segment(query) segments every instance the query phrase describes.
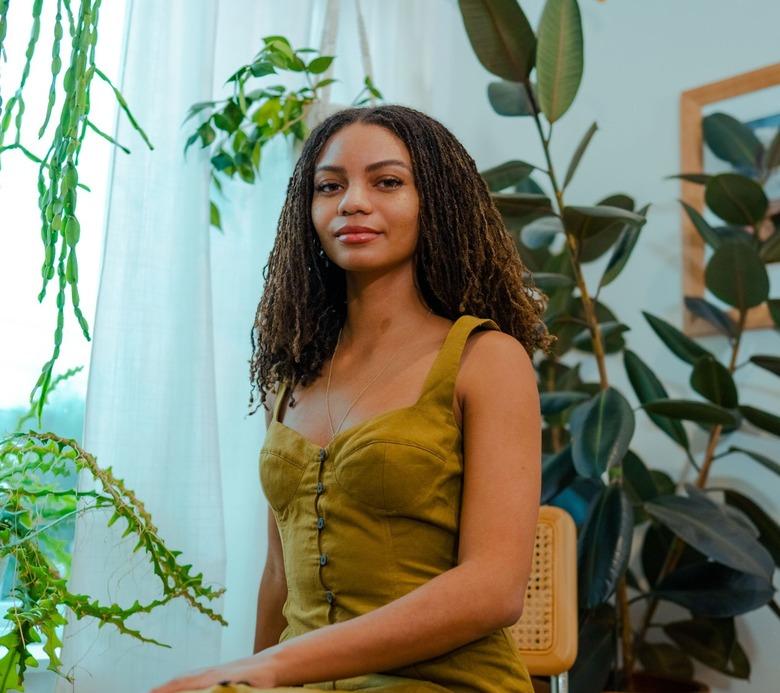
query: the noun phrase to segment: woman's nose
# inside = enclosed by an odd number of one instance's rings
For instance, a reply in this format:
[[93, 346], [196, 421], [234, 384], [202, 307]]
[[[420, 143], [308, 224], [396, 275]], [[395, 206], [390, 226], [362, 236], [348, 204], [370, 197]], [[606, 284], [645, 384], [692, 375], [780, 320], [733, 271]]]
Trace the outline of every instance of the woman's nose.
[[359, 211], [366, 213], [370, 213], [371, 209], [367, 191], [361, 184], [350, 184], [345, 191], [339, 203], [338, 210], [340, 214], [352, 214]]

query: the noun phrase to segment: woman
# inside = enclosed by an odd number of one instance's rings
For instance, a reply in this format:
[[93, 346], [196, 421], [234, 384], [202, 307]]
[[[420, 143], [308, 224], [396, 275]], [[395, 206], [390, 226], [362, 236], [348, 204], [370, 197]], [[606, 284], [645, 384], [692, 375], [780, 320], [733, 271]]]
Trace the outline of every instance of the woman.
[[254, 656], [185, 675], [157, 689], [155, 693], [189, 690], [339, 690], [531, 692], [530, 680], [507, 628], [518, 620], [530, 570], [540, 491], [541, 423], [536, 380], [531, 358], [537, 347], [549, 352], [554, 339], [543, 324], [544, 299], [527, 282], [527, 273], [472, 158], [444, 125], [413, 109], [395, 104], [338, 111], [311, 132], [291, 178], [253, 330], [251, 376], [265, 404], [266, 390], [274, 390], [260, 462], [261, 485], [269, 503], [269, 551], [260, 589]]

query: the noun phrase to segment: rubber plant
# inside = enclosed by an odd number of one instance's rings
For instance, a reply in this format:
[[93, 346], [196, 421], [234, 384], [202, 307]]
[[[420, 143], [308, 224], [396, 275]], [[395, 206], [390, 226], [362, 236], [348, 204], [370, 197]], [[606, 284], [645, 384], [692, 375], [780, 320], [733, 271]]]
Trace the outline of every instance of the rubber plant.
[[[286, 37], [278, 35], [263, 36], [263, 47], [254, 57], [251, 63], [239, 67], [226, 81], [225, 85], [232, 85], [232, 94], [224, 100], [197, 102], [189, 110], [184, 122], [205, 111], [210, 114], [186, 140], [184, 154], [199, 139], [201, 147], [209, 149], [213, 185], [222, 194], [221, 176], [231, 179], [237, 175], [245, 182], [251, 184], [259, 177], [263, 146], [279, 135], [291, 135], [295, 142], [303, 142], [308, 136], [307, 116], [313, 105], [319, 101], [319, 91], [338, 80], [331, 78], [318, 78], [331, 67], [335, 56], [321, 55], [313, 48], [294, 49]], [[297, 74], [304, 78], [305, 84], [297, 90], [287, 89], [284, 85], [260, 86], [250, 89], [250, 81], [279, 74], [279, 70]], [[373, 83], [369, 75], [365, 75], [363, 88], [353, 101], [352, 106], [360, 106], [383, 96]], [[212, 199], [210, 204], [211, 224], [222, 231], [220, 209]]]
[[[30, 409], [19, 421], [14, 432], [0, 439], [0, 561], [14, 570], [10, 596], [14, 604], [3, 616], [11, 626], [0, 639], [0, 692], [23, 689], [25, 670], [37, 664], [28, 647], [43, 640], [52, 671], [59, 672], [59, 629], [65, 621], [66, 608], [77, 618], [92, 617], [140, 640], [159, 643], [124, 624], [134, 614], [148, 612], [179, 596], [210, 618], [226, 625], [225, 620], [202, 602], [219, 597], [224, 590], [204, 586], [201, 574], [191, 574], [192, 566], [179, 561], [180, 551], [167, 548], [142, 503], [110, 469], [99, 466], [96, 458], [74, 441], [50, 432], [22, 431], [23, 423], [36, 417], [39, 428], [49, 393], [75, 369], [55, 378], [54, 369], [62, 340], [66, 291], [69, 286], [72, 306], [86, 340], [90, 340], [89, 327], [79, 307], [77, 252], [80, 235], [77, 207], [77, 189], [90, 190], [78, 177], [79, 155], [88, 130], [130, 153], [90, 120], [90, 94], [95, 75], [111, 88], [122, 110], [150, 148], [154, 148], [130, 112], [124, 98], [95, 62], [101, 0], [57, 0], [52, 30], [51, 84], [45, 116], [37, 137], [42, 139], [53, 119], [57, 123], [44, 155], [35, 154], [33, 146], [23, 142], [21, 131], [25, 110], [24, 91], [41, 28], [42, 0], [33, 0], [30, 4], [33, 22], [20, 83], [6, 103], [0, 94], [0, 153], [19, 152], [38, 165], [37, 187], [44, 255], [39, 303], [43, 301], [49, 281], [57, 276], [57, 320], [52, 357], [46, 362], [30, 397]], [[126, 535], [135, 534], [139, 539], [133, 551], [144, 550], [162, 585], [160, 598], [145, 604], [102, 604], [86, 595], [71, 593], [67, 586], [69, 560], [61, 529], [83, 512], [101, 511], [109, 525], [123, 519]], [[81, 471], [93, 479], [94, 491], [80, 491], [56, 482], [75, 477]], [[0, 59], [5, 59], [4, 43], [8, 30], [9, 0], [0, 0]], [[67, 20], [69, 46], [68, 66], [61, 78], [64, 25]], [[16, 130], [13, 143], [7, 144], [12, 122]], [[60, 88], [63, 93], [56, 112]]]
[[[706, 485], [713, 459], [735, 451], [716, 452], [721, 439], [738, 430], [752, 431], [745, 421], [774, 435], [780, 434], [779, 417], [738, 402], [733, 375], [747, 308], [769, 299], [764, 264], [777, 257], [778, 231], [765, 241], [738, 228], [746, 223], [755, 229], [767, 207], [741, 198], [760, 199], [755, 183], [720, 177], [699, 180], [709, 187], [708, 202], [716, 213], [736, 194], [725, 220], [732, 226], [708, 236], [724, 249], [715, 252], [707, 267], [707, 285], [714, 294], [740, 311], [739, 324], [732, 325], [711, 302], [690, 296], [685, 303], [729, 330], [733, 355], [728, 365], [660, 318], [644, 311], [648, 323], [675, 355], [691, 364], [691, 386], [701, 399], [673, 399], [647, 364], [626, 346], [625, 334], [628, 330], [600, 296], [628, 265], [646, 220], [649, 204], [638, 209], [629, 194], [613, 193], [590, 206], [569, 205], [567, 190], [598, 128], [595, 122], [587, 129], [561, 178], [551, 156], [552, 131], [576, 98], [583, 74], [584, 39], [577, 0], [546, 0], [536, 32], [516, 0], [458, 0], [468, 38], [481, 65], [501, 79], [488, 85], [487, 97], [497, 115], [526, 119], [540, 136], [545, 164], [513, 160], [481, 172], [537, 286], [549, 296], [545, 321], [557, 339], [554, 356], [537, 362], [544, 428], [542, 501], [568, 508], [578, 523], [579, 656], [570, 675], [572, 692], [591, 693], [609, 688], [631, 691], [664, 689], [653, 676], [692, 679], [692, 658], [734, 676], [747, 676], [747, 659], [736, 638], [732, 617], [773, 602], [772, 572], [780, 553], [780, 533], [766, 511], [731, 488], [717, 494]], [[682, 475], [691, 464], [700, 474], [694, 484], [678, 484], [664, 471], [650, 468], [632, 447], [639, 409], [663, 433], [680, 445]], [[687, 608], [691, 617], [661, 625], [651, 620], [658, 600]], [[609, 377], [620, 356], [638, 404], [634, 407]], [[692, 449], [683, 420], [706, 430], [710, 439], [702, 454]], [[609, 254], [594, 291], [585, 281], [584, 266]], [[585, 359], [593, 360], [599, 379], [585, 382], [580, 373]], [[777, 356], [754, 357], [753, 364], [778, 373]], [[746, 452], [756, 461], [778, 472], [778, 464], [757, 453]], [[641, 553], [640, 565], [629, 561], [634, 545]], [[732, 211], [745, 205], [751, 210], [749, 219]], [[647, 638], [648, 629], [665, 634], [665, 639]], [[777, 302], [769, 300], [770, 308], [777, 317]]]

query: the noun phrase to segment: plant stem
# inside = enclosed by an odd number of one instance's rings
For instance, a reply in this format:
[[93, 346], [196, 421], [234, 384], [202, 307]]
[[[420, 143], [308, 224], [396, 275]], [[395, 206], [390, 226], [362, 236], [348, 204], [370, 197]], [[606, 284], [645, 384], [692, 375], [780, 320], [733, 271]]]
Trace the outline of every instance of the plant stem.
[[[563, 226], [572, 268], [579, 292], [584, 315], [591, 333], [594, 356], [597, 364], [601, 391], [607, 389], [609, 384], [605, 361], [605, 355], [600, 328], [594, 305], [589, 293], [579, 262], [579, 249], [576, 237]], [[632, 678], [634, 661], [633, 652], [633, 638], [628, 601], [626, 580], [625, 575], [619, 579], [616, 591], [616, 603], [621, 639], [622, 669], [625, 685], [629, 691], [632, 687]], [[563, 191], [559, 188], [549, 148], [549, 138], [545, 138], [539, 117], [539, 108], [529, 84], [525, 81], [524, 86], [532, 107], [534, 121], [541, 140], [547, 165], [547, 171], [556, 200], [559, 218], [563, 221], [564, 200]], [[618, 476], [618, 484], [623, 484], [621, 472]], [[622, 472], [622, 462], [618, 464]]]

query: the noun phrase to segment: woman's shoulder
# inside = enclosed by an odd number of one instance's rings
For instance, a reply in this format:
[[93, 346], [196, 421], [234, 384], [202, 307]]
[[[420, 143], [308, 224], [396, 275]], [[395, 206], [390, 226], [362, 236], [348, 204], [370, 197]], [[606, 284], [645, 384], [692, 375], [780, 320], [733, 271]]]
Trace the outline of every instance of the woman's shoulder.
[[[494, 387], [512, 383], [536, 383], [536, 375], [532, 360], [522, 343], [513, 336], [496, 329], [480, 329], [471, 333], [464, 347], [457, 381], [460, 401], [464, 402], [468, 400], [469, 393], [489, 384]], [[493, 394], [500, 396], [500, 391]]]

